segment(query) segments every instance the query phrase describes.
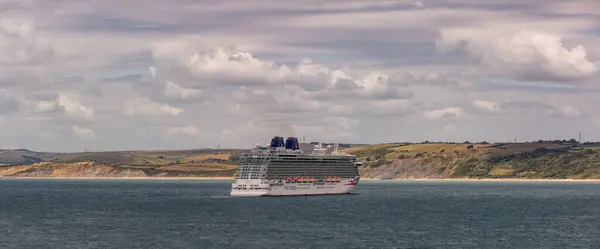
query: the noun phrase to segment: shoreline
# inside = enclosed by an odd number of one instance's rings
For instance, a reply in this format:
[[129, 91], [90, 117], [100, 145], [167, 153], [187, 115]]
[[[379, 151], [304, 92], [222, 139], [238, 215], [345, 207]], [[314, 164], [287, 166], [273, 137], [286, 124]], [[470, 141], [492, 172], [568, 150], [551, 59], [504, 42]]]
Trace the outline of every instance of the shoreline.
[[484, 182], [600, 182], [600, 179], [535, 179], [513, 178], [428, 178], [400, 179], [385, 179], [365, 178], [361, 178], [360, 181], [388, 181], [392, 182], [403, 181], [454, 181], [458, 182], [461, 181]]
[[235, 178], [227, 177], [82, 177], [78, 176], [74, 177], [49, 177], [46, 176], [42, 177], [0, 177], [0, 180], [7, 179], [41, 179], [39, 180], [46, 179], [62, 179], [85, 180], [197, 180], [202, 181], [202, 180], [206, 181], [213, 180], [223, 180], [223, 181], [227, 180], [231, 181]]
[[[424, 178], [390, 179], [361, 178], [360, 181], [377, 181], [396, 182], [425, 181], [431, 181], [468, 182], [600, 182], [600, 179], [532, 179], [510, 178]], [[50, 179], [95, 180], [185, 180], [208, 181], [233, 181], [234, 177], [83, 177], [79, 176], [71, 177], [50, 177], [46, 176], [36, 177], [4, 177], [0, 176], [0, 181], [4, 179], [35, 179], [46, 180]]]

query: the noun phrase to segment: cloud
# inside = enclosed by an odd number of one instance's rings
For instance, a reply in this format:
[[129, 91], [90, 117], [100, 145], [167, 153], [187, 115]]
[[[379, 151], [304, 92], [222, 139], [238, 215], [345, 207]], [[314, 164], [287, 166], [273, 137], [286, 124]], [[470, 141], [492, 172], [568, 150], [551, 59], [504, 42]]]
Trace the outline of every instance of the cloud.
[[152, 116], [157, 115], [169, 115], [173, 116], [178, 115], [184, 112], [184, 110], [167, 104], [161, 104], [153, 101], [146, 97], [133, 98], [135, 99], [126, 100], [124, 105], [123, 114], [130, 116], [144, 115], [148, 115]]
[[192, 125], [187, 125], [189, 126], [174, 127], [170, 127], [167, 132], [170, 135], [197, 135], [199, 131], [196, 127]]
[[179, 100], [185, 100], [197, 98], [201, 96], [202, 91], [196, 89], [184, 88], [172, 82], [169, 81], [165, 83], [165, 88], [164, 92], [166, 97]]
[[463, 49], [471, 56], [478, 60], [491, 69], [497, 72], [511, 74], [516, 78], [524, 80], [545, 81], [551, 80], [560, 81], [572, 81], [594, 76], [598, 70], [598, 66], [587, 58], [585, 48], [580, 45], [570, 49], [566, 48], [563, 44], [560, 36], [543, 32], [523, 31], [516, 33], [507, 34], [494, 30], [454, 28], [440, 30], [440, 38], [437, 42], [438, 49], [446, 54], [457, 49]]
[[416, 0], [418, 1], [414, 2], [414, 5], [420, 8], [426, 7], [425, 6], [425, 5], [422, 1]]
[[53, 56], [53, 50], [50, 41], [37, 35], [35, 25], [31, 20], [25, 19], [0, 19], [0, 65], [6, 66], [30, 64], [36, 62], [47, 59]]
[[356, 119], [343, 117], [326, 117], [319, 121], [309, 124], [288, 123], [280, 120], [262, 120], [250, 121], [227, 129], [223, 129], [218, 138], [219, 143], [223, 146], [230, 147], [235, 146], [235, 144], [244, 141], [248, 144], [261, 143], [265, 143], [275, 134], [282, 134], [279, 136], [297, 136], [306, 138], [307, 142], [314, 141], [340, 141], [356, 139], [358, 135], [351, 132], [360, 125], [360, 121]]
[[92, 119], [96, 113], [94, 109], [90, 107], [83, 105], [82, 103], [70, 96], [64, 94], [58, 93], [55, 99], [50, 100], [32, 101], [34, 102], [29, 101], [28, 103], [33, 106], [34, 112], [43, 113], [62, 113], [66, 114], [66, 116], [78, 119]]
[[513, 114], [522, 113], [527, 114], [538, 117], [550, 117], [569, 118], [573, 118], [580, 117], [582, 114], [578, 109], [566, 104], [562, 104], [556, 105], [546, 103], [542, 101], [536, 100], [507, 100], [498, 105], [502, 107], [502, 110], [508, 111], [508, 112]]
[[573, 107], [569, 106], [562, 106], [558, 107], [558, 112], [561, 116], [566, 117], [579, 117], [581, 114], [579, 110]]
[[497, 103], [490, 101], [480, 100], [476, 100], [474, 101], [473, 102], [473, 106], [479, 109], [490, 112], [497, 112], [501, 111], [501, 107]]
[[0, 89], [0, 115], [16, 111], [20, 108], [20, 103], [9, 94], [11, 93], [4, 89]]
[[34, 106], [34, 111], [43, 113], [48, 112], [54, 111], [59, 109], [60, 108], [57, 102], [58, 101], [39, 101], [35, 107]]
[[[474, 0], [446, 1], [362, 1], [310, 0], [284, 3], [280, 1], [176, 1], [167, 3], [151, 0], [130, 9], [111, 1], [92, 0], [83, 4], [71, 1], [38, 1], [1, 3], [0, 36], [0, 105], [3, 127], [12, 127], [0, 132], [0, 147], [20, 147], [50, 150], [80, 150], [83, 142], [87, 148], [107, 150], [217, 147], [245, 148], [257, 142], [266, 142], [274, 135], [296, 135], [312, 141], [366, 142], [444, 140], [502, 140], [515, 136], [537, 140], [578, 127], [591, 138], [600, 139], [600, 134], [590, 120], [598, 116], [599, 68], [600, 53], [595, 3], [554, 1], [541, 5], [528, 1], [511, 1], [493, 4]], [[92, 133], [95, 139], [82, 140], [75, 135], [75, 127], [83, 137]]]
[[[152, 66], [152, 75], [156, 75], [158, 80], [176, 80], [181, 83], [181, 87], [211, 89], [208, 91], [230, 91], [234, 88], [268, 87], [273, 89], [289, 87], [299, 87], [316, 98], [327, 99], [336, 97], [355, 97], [371, 99], [387, 99], [410, 98], [413, 94], [400, 82], [391, 81], [390, 76], [383, 73], [373, 72], [362, 77], [352, 76], [340, 69], [332, 69], [308, 59], [304, 59], [295, 65], [291, 66], [261, 59], [248, 52], [240, 51], [234, 48], [219, 47], [211, 49], [204, 46], [200, 37], [194, 36], [161, 42], [154, 50], [153, 57], [156, 65]], [[171, 95], [177, 95], [172, 91], [182, 91], [171, 84]], [[190, 90], [196, 94], [200, 93], [196, 90]]]
[[68, 115], [79, 118], [92, 118], [95, 114], [95, 112], [93, 108], [87, 107], [83, 105], [79, 102], [71, 99], [65, 95], [61, 95], [59, 94], [57, 101], [58, 106], [59, 106], [65, 110]]
[[457, 128], [455, 125], [451, 124], [446, 124], [448, 125], [444, 125], [442, 129], [447, 132], [452, 133], [456, 133], [458, 129]]
[[445, 108], [433, 110], [428, 110], [424, 112], [425, 119], [429, 119], [434, 120], [449, 117], [460, 117], [465, 115], [464, 111], [459, 107], [447, 107]]
[[178, 67], [178, 69], [187, 73], [192, 77], [204, 79], [198, 83], [208, 87], [216, 81], [226, 82], [239, 85], [266, 84], [281, 81], [285, 73], [289, 73], [289, 69], [284, 65], [276, 65], [273, 63], [256, 59], [249, 53], [237, 51], [233, 48], [225, 47], [206, 47], [211, 45], [203, 41], [202, 37], [196, 36], [183, 37], [185, 38], [171, 40], [162, 42], [156, 45], [152, 53], [153, 58], [158, 62], [156, 69], [153, 74], [161, 74], [161, 65], [167, 65], [170, 67]]
[[96, 136], [94, 131], [88, 128], [85, 128], [74, 125], [73, 127], [72, 125], [72, 130], [73, 134], [82, 139], [94, 139]]
[[596, 16], [600, 16], [600, 2], [593, 0], [575, 0], [571, 1], [553, 1], [550, 5], [545, 5], [539, 6], [548, 11], [556, 13], [567, 14], [592, 14]]

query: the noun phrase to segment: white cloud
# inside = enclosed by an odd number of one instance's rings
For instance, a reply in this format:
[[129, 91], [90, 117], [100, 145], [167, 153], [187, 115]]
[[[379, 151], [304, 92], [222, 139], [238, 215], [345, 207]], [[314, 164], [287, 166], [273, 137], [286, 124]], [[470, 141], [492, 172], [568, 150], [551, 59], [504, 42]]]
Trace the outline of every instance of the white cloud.
[[15, 111], [19, 109], [20, 108], [20, 104], [12, 95], [8, 90], [4, 89], [0, 89], [0, 115]]
[[58, 103], [55, 101], [39, 101], [35, 107], [34, 108], [35, 111], [38, 112], [48, 112], [53, 111], [58, 109]]
[[465, 115], [464, 111], [459, 107], [449, 107], [440, 109], [432, 110], [426, 110], [424, 114], [425, 118], [435, 120], [435, 119], [439, 119], [447, 117], [459, 117]]
[[149, 69], [150, 75], [151, 73], [150, 77], [152, 78], [155, 78], [156, 76], [156, 68], [152, 66], [150, 66]]
[[[258, 83], [263, 84], [281, 81], [285, 75], [291, 70], [284, 65], [275, 65], [274, 63], [255, 59], [251, 53], [235, 51], [235, 49], [226, 47], [206, 48], [195, 44], [202, 43], [202, 37], [194, 36], [159, 43], [153, 51], [153, 58], [170, 66], [178, 66], [187, 71], [193, 76], [205, 79], [199, 83], [209, 84], [218, 81], [238, 82], [240, 84], [247, 84]], [[159, 64], [158, 72], [162, 73]]]
[[490, 112], [497, 112], [501, 111], [501, 108], [499, 104], [492, 101], [479, 100], [475, 100], [472, 105], [482, 110]]
[[49, 114], [56, 113], [62, 113], [69, 117], [77, 119], [92, 119], [95, 115], [96, 111], [91, 107], [85, 105], [78, 101], [79, 96], [64, 94], [66, 93], [57, 93], [55, 98], [48, 100], [33, 101], [29, 100], [25, 100], [24, 103], [25, 106], [29, 106], [36, 113], [45, 113]]
[[[74, 117], [81, 118], [92, 118], [95, 114], [95, 110], [89, 107], [84, 106], [80, 102], [73, 100], [66, 96], [61, 94], [59, 94], [57, 101], [57, 102], [60, 107], [64, 108], [67, 114]], [[44, 106], [47, 107], [49, 106]]]
[[76, 126], [78, 125], [74, 125], [73, 127], [72, 125], [72, 130], [73, 134], [82, 139], [92, 139], [96, 137], [95, 133], [92, 129]]
[[560, 106], [558, 109], [560, 114], [565, 117], [577, 117], [581, 116], [580, 111], [573, 107], [569, 106]]
[[560, 36], [543, 32], [529, 31], [524, 31], [508, 34], [495, 30], [460, 28], [442, 29], [437, 44], [440, 51], [447, 53], [457, 49], [464, 43], [464, 48], [470, 55], [479, 60], [485, 65], [498, 72], [512, 74], [517, 78], [528, 80], [576, 80], [593, 76], [598, 70], [597, 65], [586, 57], [586, 49], [580, 45], [570, 49], [564, 46]]
[[194, 98], [201, 96], [202, 91], [195, 89], [185, 88], [178, 85], [172, 82], [168, 81], [165, 84], [165, 88], [164, 92], [166, 96], [170, 98], [182, 100], [186, 100]]
[[165, 41], [156, 46], [153, 55], [156, 70], [157, 80], [174, 81], [181, 82], [176, 85], [170, 84], [165, 92], [170, 98], [176, 96], [180, 99], [185, 97], [198, 96], [202, 93], [196, 88], [202, 88], [207, 99], [212, 98], [220, 94], [230, 94], [233, 99], [238, 102], [249, 101], [270, 101], [278, 105], [271, 105], [277, 109], [311, 110], [318, 107], [318, 101], [336, 100], [340, 98], [385, 99], [406, 99], [414, 96], [404, 82], [398, 82], [397, 76], [379, 72], [372, 72], [362, 75], [352, 75], [351, 70], [343, 68], [331, 68], [308, 59], [302, 60], [294, 65], [288, 66], [284, 64], [265, 60], [256, 57], [250, 53], [230, 48], [209, 49], [195, 44], [199, 43], [199, 37], [182, 37], [178, 39]]
[[37, 61], [46, 59], [52, 56], [53, 52], [50, 41], [37, 35], [35, 25], [30, 19], [0, 19], [0, 65], [8, 66], [33, 63]]
[[123, 114], [131, 116], [144, 115], [152, 115], [150, 116], [159, 115], [171, 115], [173, 116], [178, 115], [184, 112], [184, 110], [167, 104], [161, 104], [153, 101], [146, 97], [142, 97], [126, 100], [124, 105]]
[[443, 130], [450, 133], [456, 133], [458, 129], [457, 128], [455, 125], [451, 124], [448, 124], [443, 126]]
[[189, 126], [175, 127], [170, 127], [167, 131], [168, 134], [171, 135], [197, 135], [199, 131], [198, 128], [192, 125], [187, 125]]

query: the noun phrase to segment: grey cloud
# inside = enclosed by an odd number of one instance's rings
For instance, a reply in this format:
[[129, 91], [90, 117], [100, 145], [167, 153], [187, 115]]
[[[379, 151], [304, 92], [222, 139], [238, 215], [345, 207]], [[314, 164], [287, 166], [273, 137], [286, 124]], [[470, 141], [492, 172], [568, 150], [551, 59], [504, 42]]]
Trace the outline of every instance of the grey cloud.
[[110, 82], [137, 82], [141, 80], [142, 78], [142, 74], [128, 74], [126, 75], [121, 75], [113, 77], [109, 77], [101, 79], [101, 81]]
[[84, 77], [78, 76], [64, 76], [62, 77], [58, 77], [52, 80], [49, 84], [59, 84], [63, 85], [78, 84], [86, 83], [86, 79]]
[[416, 79], [413, 75], [407, 72], [398, 72], [391, 75], [388, 81], [390, 85], [399, 86], [410, 86], [410, 83], [414, 82]]
[[29, 65], [43, 61], [54, 56], [54, 51], [51, 44], [47, 39], [36, 36], [35, 24], [28, 20], [12, 19], [4, 19], [0, 21], [0, 64], [5, 66], [8, 65]]
[[323, 90], [326, 86], [325, 82], [329, 81], [328, 76], [329, 75], [321, 74], [320, 75], [314, 76], [296, 76], [296, 75], [285, 79], [285, 84], [290, 84], [298, 86], [307, 91], [311, 91], [311, 92]]
[[505, 108], [525, 109], [553, 109], [550, 105], [543, 103], [539, 101], [538, 101], [516, 100], [518, 101], [508, 101], [504, 103]]
[[[297, 38], [301, 41], [295, 41], [285, 42], [285, 44], [293, 47], [302, 48], [320, 49], [335, 56], [347, 61], [358, 60], [368, 60], [377, 61], [377, 66], [384, 66], [388, 67], [399, 66], [409, 66], [430, 64], [434, 59], [435, 44], [427, 39], [432, 39], [435, 34], [419, 30], [410, 31], [411, 35], [420, 37], [418, 38], [410, 38], [391, 33], [387, 30], [376, 30], [378, 29], [364, 31], [340, 30], [325, 28], [302, 30], [303, 36], [316, 37], [323, 36], [327, 38], [302, 41], [301, 37]], [[299, 33], [296, 31], [288, 31], [293, 36]], [[338, 42], [341, 40], [345, 41], [342, 43]], [[356, 37], [361, 37], [361, 39], [356, 39]]]
[[490, 104], [494, 103], [495, 107], [495, 110], [486, 109], [482, 107], [477, 107], [475, 103], [466, 108], [472, 113], [480, 115], [493, 115], [512, 116], [521, 114], [524, 115], [531, 115], [535, 117], [562, 118], [581, 118], [585, 116], [578, 110], [568, 105], [560, 106], [549, 104], [539, 100], [506, 100], [499, 102], [487, 102]]
[[[131, 52], [119, 55], [115, 58], [113, 58], [105, 63], [103, 70], [112, 70], [117, 71], [122, 70], [126, 68], [147, 68], [151, 65], [153, 57], [152, 51], [145, 49], [141, 51]], [[106, 78], [115, 78], [123, 75], [116, 75]], [[137, 73], [129, 73], [126, 75], [133, 75]]]
[[159, 32], [169, 30], [169, 28], [164, 25], [147, 21], [139, 21], [122, 17], [116, 17], [93, 15], [86, 14], [86, 15], [71, 16], [67, 23], [62, 23], [61, 26], [66, 29], [84, 32], [107, 32], [105, 31], [114, 32]]
[[3, 96], [1, 92], [0, 93], [0, 114], [6, 114], [8, 113], [17, 111], [19, 109], [20, 105], [19, 101], [15, 100], [16, 99], [9, 97], [11, 96]]
[[386, 88], [381, 88], [368, 95], [376, 99], [382, 100], [397, 99], [406, 99], [414, 97], [414, 93], [411, 91], [407, 89], [401, 89], [397, 87], [390, 87]]
[[560, 84], [560, 85], [553, 82], [529, 82], [508, 80], [504, 80], [484, 78], [476, 81], [470, 88], [471, 91], [487, 92], [494, 91], [517, 91], [541, 93], [571, 93], [575, 94], [584, 92], [595, 91], [599, 91], [583, 86], [577, 86]]
[[37, 101], [52, 101], [57, 99], [58, 98], [58, 94], [54, 91], [50, 90], [40, 90], [36, 91], [28, 92], [27, 97], [28, 100]]

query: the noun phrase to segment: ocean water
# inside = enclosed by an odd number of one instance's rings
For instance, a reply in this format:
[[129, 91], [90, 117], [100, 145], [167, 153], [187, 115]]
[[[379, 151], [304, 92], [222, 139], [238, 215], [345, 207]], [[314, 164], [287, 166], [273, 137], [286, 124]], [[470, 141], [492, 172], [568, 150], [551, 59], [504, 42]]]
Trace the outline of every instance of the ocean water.
[[355, 194], [332, 196], [239, 198], [229, 196], [229, 181], [130, 180], [16, 180], [0, 180], [0, 248], [345, 248], [600, 248], [600, 183], [544, 182], [450, 182], [444, 181], [360, 182]]

